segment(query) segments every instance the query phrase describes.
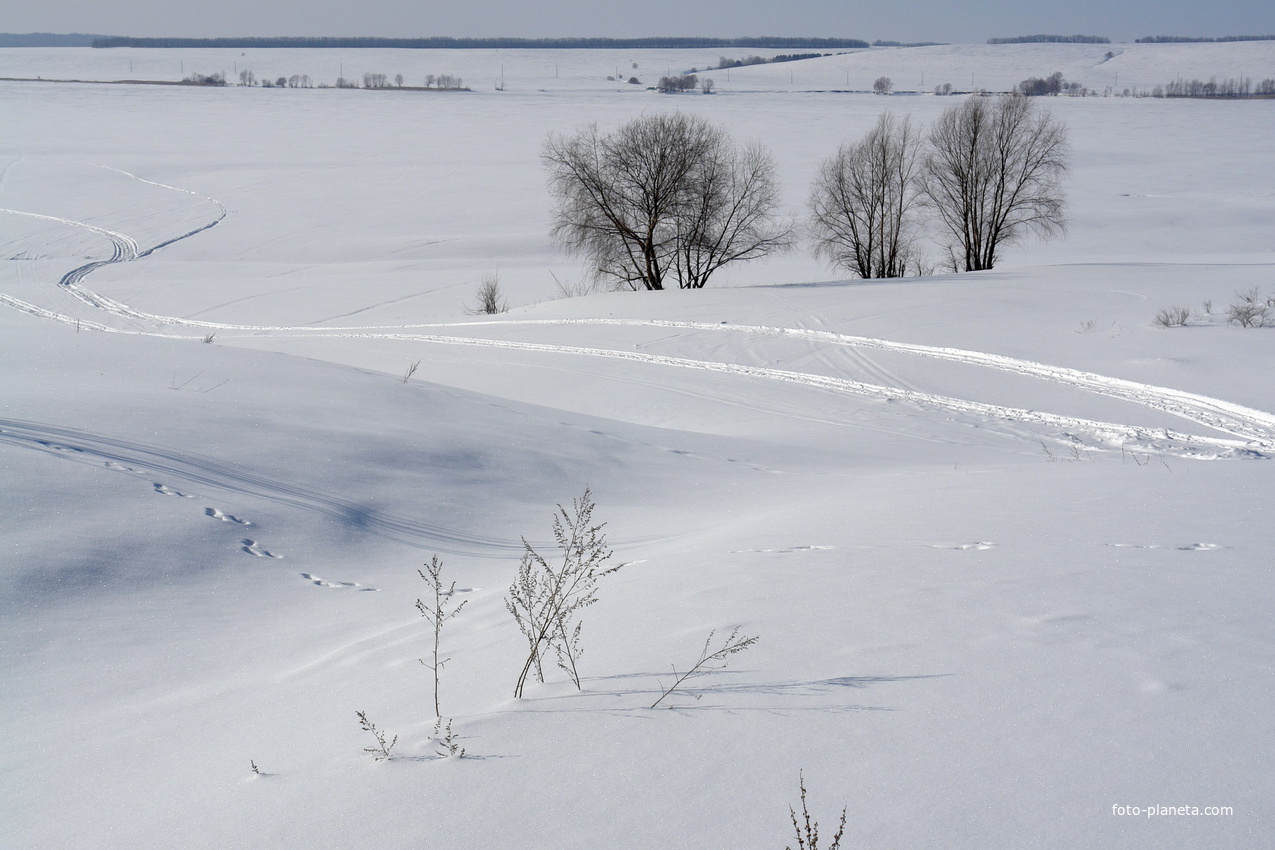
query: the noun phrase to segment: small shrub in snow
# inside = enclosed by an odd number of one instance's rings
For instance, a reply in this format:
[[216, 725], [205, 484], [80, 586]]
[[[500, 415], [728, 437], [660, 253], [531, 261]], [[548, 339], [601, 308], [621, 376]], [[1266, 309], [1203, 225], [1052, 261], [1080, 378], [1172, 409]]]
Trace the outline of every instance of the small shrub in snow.
[[[448, 602], [455, 592], [455, 582], [444, 589], [441, 577], [442, 563], [435, 554], [424, 570], [418, 570], [419, 575], [429, 586], [432, 596], [432, 601], [428, 603], [418, 598], [415, 605], [421, 614], [433, 627], [432, 663], [423, 659], [419, 659], [421, 663], [432, 671], [435, 716], [441, 718], [441, 712], [439, 706], [439, 673], [449, 659], [440, 657], [440, 644], [442, 627], [445, 622], [458, 614], [467, 602], [463, 601], [454, 607], [450, 607]], [[447, 729], [450, 735], [450, 721]]]
[[376, 740], [376, 746], [365, 747], [363, 751], [374, 755], [375, 761], [392, 759], [391, 751], [397, 742], [397, 735], [387, 743], [385, 733], [377, 729], [376, 725], [366, 717], [365, 713], [361, 711], [355, 711], [360, 723], [360, 728], [372, 734]]
[[[794, 809], [790, 805], [790, 816], [796, 834], [797, 844], [795, 850], [819, 850], [819, 831], [818, 822], [811, 819], [806, 800], [807, 792], [804, 786], [804, 775], [799, 774], [800, 796], [802, 808], [802, 815], [800, 819]], [[838, 850], [844, 832], [846, 820], [846, 811], [844, 807], [840, 819], [839, 826], [827, 850]], [[794, 848], [786, 847], [785, 850], [794, 850]]]
[[1275, 299], [1262, 296], [1256, 286], [1247, 291], [1235, 293], [1239, 300], [1228, 306], [1227, 311], [1228, 322], [1243, 327], [1266, 327], [1272, 324], [1271, 310]]
[[409, 366], [405, 372], [403, 379], [403, 383], [407, 383], [418, 369], [421, 362], [422, 361], [418, 360], [409, 365]]
[[586, 280], [562, 282], [554, 273], [550, 272], [556, 284], [557, 298], [564, 299], [585, 296], [597, 290], [599, 281], [595, 280]]
[[516, 581], [510, 587], [505, 603], [528, 642], [529, 653], [517, 680], [514, 697], [521, 697], [529, 674], [534, 670], [538, 681], [544, 682], [543, 658], [551, 650], [556, 654], [558, 666], [566, 672], [577, 688], [581, 687], [577, 664], [581, 653], [580, 638], [582, 624], [578, 619], [580, 611], [596, 601], [597, 582], [602, 577], [618, 571], [624, 564], [609, 567], [605, 564], [612, 556], [603, 531], [605, 523], [593, 524], [592, 517], [594, 507], [588, 488], [573, 504], [571, 512], [558, 505], [551, 527], [559, 552], [553, 563], [541, 555], [523, 538], [524, 551]]
[[1167, 308], [1163, 308], [1158, 311], [1155, 318], [1155, 324], [1161, 327], [1180, 327], [1186, 325], [1191, 316], [1191, 312], [1190, 308], [1178, 306]]
[[499, 276], [495, 274], [484, 275], [477, 291], [477, 301], [474, 307], [467, 308], [466, 312], [472, 315], [492, 315], [508, 312], [508, 305], [500, 289]]
[[464, 758], [466, 754], [465, 748], [460, 746], [452, 729], [452, 720], [449, 718], [444, 726], [443, 718], [439, 717], [436, 722], [434, 729], [435, 753], [444, 758]]
[[[679, 674], [674, 665], [673, 669], [674, 681], [650, 707], [655, 708], [668, 696], [675, 691], [681, 689], [687, 681], [727, 667], [729, 657], [750, 648], [759, 640], [759, 636], [747, 637], [738, 637], [738, 625], [717, 649], [712, 649], [712, 640], [716, 631], [711, 631], [696, 662], [687, 670]], [[693, 694], [697, 700], [700, 694]]]

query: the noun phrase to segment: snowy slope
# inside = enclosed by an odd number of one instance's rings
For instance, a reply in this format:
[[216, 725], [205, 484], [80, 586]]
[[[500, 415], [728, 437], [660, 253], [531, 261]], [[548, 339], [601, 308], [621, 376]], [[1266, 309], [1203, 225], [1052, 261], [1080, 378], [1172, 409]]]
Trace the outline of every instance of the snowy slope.
[[[1275, 294], [1271, 104], [1063, 98], [1049, 104], [1072, 131], [1071, 230], [1064, 240], [1015, 246], [991, 273], [849, 283], [800, 252], [733, 270], [709, 290], [555, 298], [556, 281], [581, 281], [580, 265], [552, 249], [538, 150], [544, 135], [672, 107], [695, 111], [776, 152], [787, 214], [799, 218], [813, 168], [887, 106], [930, 122], [951, 100], [747, 90], [675, 99], [579, 84], [583, 72], [560, 85], [463, 96], [0, 83], [9, 132], [0, 141], [0, 634], [0, 707], [11, 731], [0, 745], [7, 845], [18, 847], [783, 847], [801, 770], [826, 835], [846, 805], [848, 845], [870, 847], [1265, 847], [1272, 827], [1272, 592], [1275, 330], [1232, 328], [1217, 314], [1173, 330], [1153, 325], [1162, 306], [1223, 307], [1251, 286]], [[585, 618], [582, 692], [556, 671], [511, 698], [525, 645], [503, 604], [525, 538], [549, 548], [551, 512], [590, 487], [620, 562]], [[468, 757], [438, 759], [418, 567], [436, 552], [468, 605], [446, 628], [442, 702]], [[647, 708], [708, 637], [738, 625], [759, 644], [661, 709]], [[1051, 72], [1060, 53], [1005, 46], [932, 49], [950, 71], [995, 49], [1023, 57], [1009, 76]], [[489, 320], [465, 314], [479, 278], [498, 272], [514, 310]], [[4, 76], [45, 76], [69, 54], [3, 51]], [[1228, 816], [1115, 816], [1114, 806], [1229, 806]], [[355, 710], [399, 738], [393, 761], [374, 762]]]

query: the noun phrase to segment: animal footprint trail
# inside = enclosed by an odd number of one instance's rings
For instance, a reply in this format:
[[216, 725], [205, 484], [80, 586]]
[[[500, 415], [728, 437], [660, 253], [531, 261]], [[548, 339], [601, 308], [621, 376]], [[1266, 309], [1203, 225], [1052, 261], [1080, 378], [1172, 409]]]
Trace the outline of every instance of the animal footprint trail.
[[152, 484], [155, 492], [164, 495], [188, 499], [194, 498], [192, 495], [170, 488], [163, 484], [157, 482]]
[[237, 524], [243, 526], [252, 526], [251, 522], [223, 512], [216, 508], [212, 507], [204, 507], [204, 514], [209, 517], [223, 522]]
[[257, 542], [248, 538], [240, 540], [242, 551], [257, 557], [273, 559], [280, 559], [284, 556], [272, 553]]
[[377, 592], [378, 588], [366, 586], [353, 582], [330, 581], [309, 573], [301, 573], [300, 577], [313, 585], [326, 588], [337, 589], [347, 589], [356, 590], [364, 592]]
[[832, 550], [834, 547], [826, 545], [799, 545], [783, 548], [732, 550], [731, 554], [743, 554], [747, 553], [768, 554], [791, 554], [804, 552], [825, 551]]
[[113, 461], [108, 460], [103, 463], [104, 468], [138, 475], [147, 475], [145, 471]]
[[1148, 550], [1200, 551], [1211, 551], [1224, 548], [1221, 544], [1207, 543], [1194, 543], [1178, 545], [1168, 544], [1144, 544], [1122, 543], [1111, 543], [1107, 546], [1114, 548], [1124, 548]]

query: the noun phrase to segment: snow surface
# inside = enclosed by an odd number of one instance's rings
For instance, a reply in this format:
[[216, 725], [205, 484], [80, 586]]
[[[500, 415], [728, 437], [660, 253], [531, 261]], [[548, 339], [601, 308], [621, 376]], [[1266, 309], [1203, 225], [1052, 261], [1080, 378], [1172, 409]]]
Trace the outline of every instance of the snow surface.
[[[268, 51], [256, 73], [455, 73], [507, 64], [505, 92], [485, 81], [470, 94], [0, 83], [0, 509], [4, 847], [783, 847], [801, 770], [826, 837], [846, 805], [848, 847], [1268, 847], [1274, 826], [1272, 770], [1275, 330], [1229, 327], [1221, 314], [1239, 290], [1275, 291], [1275, 103], [1096, 98], [1049, 100], [1074, 144], [1068, 237], [1012, 247], [995, 271], [884, 282], [847, 282], [800, 251], [730, 270], [703, 292], [557, 294], [584, 270], [551, 246], [539, 150], [545, 135], [667, 108], [694, 111], [775, 152], [786, 214], [799, 218], [816, 165], [888, 107], [926, 124], [958, 99], [837, 94], [818, 75], [866, 87], [882, 72], [961, 84], [972, 66], [1007, 84], [1060, 69], [1070, 80], [1112, 48], [1137, 86], [1183, 77], [1275, 76], [1265, 45], [980, 46], [880, 51], [733, 71], [721, 95], [665, 97], [601, 79], [636, 61], [644, 78], [716, 59], [694, 52]], [[623, 570], [606, 580], [585, 619], [582, 692], [556, 671], [511, 699], [525, 645], [503, 604], [525, 538], [548, 547], [550, 513], [590, 487]], [[426, 590], [415, 570], [435, 552], [468, 605], [445, 629], [441, 701], [468, 757], [436, 758], [427, 628], [413, 604]], [[118, 79], [125, 61], [219, 71], [186, 51], [0, 50], [0, 76]], [[737, 625], [760, 643], [656, 711], [648, 707], [709, 635]], [[466, 314], [479, 279], [497, 272], [514, 309], [493, 319]], [[399, 739], [391, 762], [373, 761], [356, 710]], [[1231, 816], [1145, 815], [1148, 806], [1231, 806]], [[1185, 328], [1156, 327], [1156, 310], [1181, 304], [1199, 313]]]

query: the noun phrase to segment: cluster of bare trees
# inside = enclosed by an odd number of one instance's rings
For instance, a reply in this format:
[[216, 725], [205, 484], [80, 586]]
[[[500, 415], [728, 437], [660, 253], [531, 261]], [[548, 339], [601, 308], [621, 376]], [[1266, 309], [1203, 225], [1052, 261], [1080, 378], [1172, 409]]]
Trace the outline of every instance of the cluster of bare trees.
[[711, 94], [715, 84], [712, 79], [699, 77], [693, 73], [674, 76], [667, 76], [661, 77], [656, 88], [663, 93], [672, 93], [692, 91], [699, 87], [704, 94]]
[[887, 278], [923, 273], [925, 263], [918, 239], [932, 221], [942, 235], [951, 269], [961, 271], [992, 269], [1003, 247], [1031, 233], [1050, 237], [1065, 226], [1062, 179], [1068, 168], [1069, 149], [1065, 128], [1023, 96], [972, 97], [946, 110], [925, 136], [916, 130], [908, 119], [898, 120], [888, 113], [857, 143], [845, 145], [821, 167], [810, 194], [810, 231], [817, 253], [860, 278]]
[[219, 71], [210, 75], [205, 75], [194, 71], [193, 73], [183, 78], [182, 82], [186, 84], [195, 85], [218, 86], [226, 86], [225, 74]]
[[[1065, 128], [1024, 96], [972, 97], [946, 110], [927, 132], [886, 112], [859, 142], [847, 143], [821, 165], [810, 191], [808, 231], [816, 254], [861, 279], [923, 274], [930, 268], [921, 246], [923, 236], [938, 231], [953, 271], [992, 269], [1003, 247], [1033, 233], [1047, 238], [1065, 228], [1063, 179], [1068, 169], [1069, 147]], [[584, 257], [597, 280], [630, 289], [700, 288], [723, 266], [789, 249], [795, 242], [795, 225], [777, 215], [778, 189], [772, 157], [758, 146], [736, 148], [723, 131], [692, 115], [662, 114], [639, 117], [608, 134], [591, 125], [570, 136], [551, 135], [542, 154], [555, 204], [551, 235], [571, 253]]]
[[262, 78], [259, 82], [254, 72], [249, 69], [239, 70], [239, 86], [250, 86], [259, 85], [264, 88], [313, 88], [312, 79], [307, 75], [301, 74], [294, 74], [289, 77], [280, 76], [274, 79]]
[[436, 88], [446, 90], [458, 90], [463, 89], [463, 80], [459, 77], [446, 74], [438, 75], [431, 74], [426, 76], [425, 83], [426, 88]]
[[1061, 72], [1057, 71], [1045, 78], [1037, 78], [1033, 77], [1022, 81], [1016, 86], [1015, 91], [1024, 96], [1050, 96], [1065, 93], [1071, 96], [1087, 96], [1090, 91], [1079, 82], [1066, 82]]

